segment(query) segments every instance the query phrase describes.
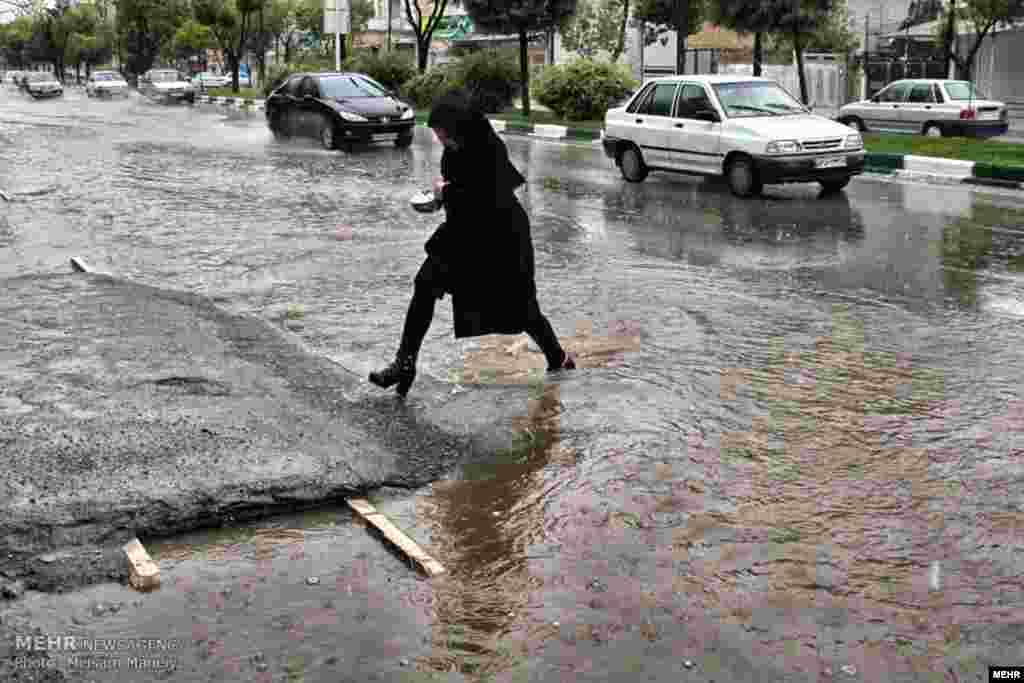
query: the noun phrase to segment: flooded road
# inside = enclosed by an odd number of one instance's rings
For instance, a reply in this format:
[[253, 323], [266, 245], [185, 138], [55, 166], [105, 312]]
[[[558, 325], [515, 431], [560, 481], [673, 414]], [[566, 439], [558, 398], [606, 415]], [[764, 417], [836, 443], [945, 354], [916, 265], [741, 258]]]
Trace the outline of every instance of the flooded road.
[[[813, 186], [768, 187], [764, 199], [737, 201], [721, 183], [655, 174], [640, 186], [625, 183], [597, 147], [506, 138], [513, 159], [529, 179], [521, 198], [533, 220], [540, 303], [583, 370], [559, 382], [544, 381], [542, 358], [514, 336], [453, 341], [450, 305], [442, 304], [421, 353], [420, 370], [488, 401], [488, 385], [529, 385], [515, 441], [486, 461], [471, 463], [417, 494], [380, 492], [376, 504], [450, 570], [447, 579], [420, 581], [337, 508], [184, 538], [146, 540], [162, 566], [165, 589], [142, 598], [116, 585], [100, 585], [69, 596], [32, 594], [18, 604], [43, 632], [183, 639], [171, 672], [67, 671], [73, 680], [427, 680], [440, 672], [475, 680], [980, 680], [988, 664], [1022, 665], [1021, 480], [1024, 475], [1024, 204], [1017, 195], [861, 179], [837, 196], [819, 198]], [[282, 322], [314, 350], [361, 374], [391, 359], [423, 246], [438, 218], [412, 213], [406, 199], [439, 172], [440, 149], [421, 128], [410, 150], [379, 146], [349, 154], [272, 140], [260, 116], [128, 101], [99, 103], [71, 91], [64, 99], [36, 103], [6, 89], [0, 96], [0, 186], [13, 200], [0, 206], [0, 277], [66, 270], [70, 255], [139, 282], [214, 296], [222, 306]]]

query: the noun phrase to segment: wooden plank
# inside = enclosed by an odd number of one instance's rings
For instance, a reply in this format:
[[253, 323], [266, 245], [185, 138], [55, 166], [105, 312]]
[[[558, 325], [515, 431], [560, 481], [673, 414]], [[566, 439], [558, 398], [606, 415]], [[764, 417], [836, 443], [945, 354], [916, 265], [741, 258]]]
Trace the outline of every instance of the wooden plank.
[[156, 589], [160, 584], [159, 567], [151, 558], [137, 537], [123, 546], [123, 550], [129, 562], [130, 584], [138, 590], [146, 591]]
[[93, 272], [92, 268], [79, 257], [73, 257], [70, 259], [72, 268], [77, 272]]
[[364, 499], [347, 499], [346, 501], [350, 508], [366, 522], [381, 531], [385, 538], [397, 547], [430, 578], [446, 572], [445, 568], [438, 562], [432, 558], [411, 539], [395, 526], [368, 501]]

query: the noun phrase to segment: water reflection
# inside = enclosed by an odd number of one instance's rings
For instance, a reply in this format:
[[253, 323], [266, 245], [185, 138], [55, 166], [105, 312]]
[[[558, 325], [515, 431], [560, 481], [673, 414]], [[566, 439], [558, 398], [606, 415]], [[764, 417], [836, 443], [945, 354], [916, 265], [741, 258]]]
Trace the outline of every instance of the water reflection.
[[435, 618], [432, 633], [435, 650], [425, 664], [435, 670], [448, 671], [453, 667], [466, 674], [488, 674], [508, 668], [516, 657], [502, 637], [523, 619], [531, 590], [538, 582], [528, 571], [527, 549], [544, 523], [543, 469], [554, 463], [572, 464], [576, 454], [561, 445], [560, 424], [561, 407], [558, 384], [537, 389], [525, 416], [515, 420], [517, 435], [513, 443], [489, 461], [463, 469], [462, 478], [435, 483], [430, 494], [417, 501], [419, 518], [429, 520], [434, 550], [444, 565], [453, 569], [450, 577], [434, 585]]

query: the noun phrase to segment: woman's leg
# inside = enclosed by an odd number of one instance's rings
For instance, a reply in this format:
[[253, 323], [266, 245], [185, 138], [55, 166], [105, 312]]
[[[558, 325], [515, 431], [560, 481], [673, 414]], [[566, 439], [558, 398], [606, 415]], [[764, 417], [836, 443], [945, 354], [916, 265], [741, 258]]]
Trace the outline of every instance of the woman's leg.
[[534, 340], [544, 353], [548, 366], [548, 371], [553, 371], [561, 369], [573, 369], [575, 365], [571, 356], [564, 351], [550, 323], [541, 311], [537, 301], [534, 297], [529, 306], [525, 332]]
[[385, 388], [395, 385], [399, 395], [405, 396], [414, 381], [416, 370], [416, 360], [423, 340], [432, 321], [436, 300], [444, 294], [443, 278], [445, 271], [443, 265], [428, 257], [415, 278], [414, 293], [406, 314], [400, 346], [394, 361], [381, 370], [370, 373], [369, 380], [378, 386]]

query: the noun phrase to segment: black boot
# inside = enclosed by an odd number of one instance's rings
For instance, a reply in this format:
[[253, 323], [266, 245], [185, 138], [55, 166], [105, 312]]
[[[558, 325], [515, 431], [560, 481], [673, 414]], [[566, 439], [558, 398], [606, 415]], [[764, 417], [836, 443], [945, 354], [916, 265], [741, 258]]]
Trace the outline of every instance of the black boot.
[[549, 364], [546, 372], [556, 372], [562, 370], [576, 370], [575, 356], [568, 352], [562, 351], [562, 362], [558, 365]]
[[404, 397], [408, 392], [415, 378], [416, 372], [416, 356], [407, 353], [399, 352], [393, 362], [381, 370], [370, 373], [369, 380], [374, 384], [382, 388], [388, 388], [397, 384], [396, 390], [399, 396]]

